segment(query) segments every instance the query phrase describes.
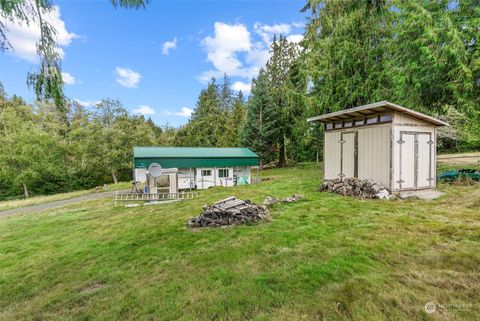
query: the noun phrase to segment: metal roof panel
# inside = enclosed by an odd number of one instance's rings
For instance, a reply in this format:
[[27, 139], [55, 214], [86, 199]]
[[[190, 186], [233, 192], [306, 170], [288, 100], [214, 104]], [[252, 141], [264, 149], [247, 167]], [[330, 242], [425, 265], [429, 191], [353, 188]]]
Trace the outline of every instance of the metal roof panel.
[[138, 146], [134, 148], [134, 158], [258, 158], [259, 156], [248, 148], [241, 148], [233, 147], [235, 148], [199, 147], [152, 147]]
[[448, 123], [442, 121], [438, 119], [416, 111], [391, 103], [387, 101], [383, 101], [379, 102], [370, 104], [347, 109], [318, 116], [306, 119], [309, 122], [326, 122], [334, 120], [345, 115], [349, 115], [352, 116], [359, 113], [371, 111], [377, 111], [384, 110], [385, 108], [396, 111], [402, 112], [416, 118], [438, 126], [448, 126]]

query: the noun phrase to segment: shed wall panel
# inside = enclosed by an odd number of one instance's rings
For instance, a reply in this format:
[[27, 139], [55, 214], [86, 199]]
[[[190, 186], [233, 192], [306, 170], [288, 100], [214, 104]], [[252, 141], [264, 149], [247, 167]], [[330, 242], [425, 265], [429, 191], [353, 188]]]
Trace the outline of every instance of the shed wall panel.
[[[435, 127], [426, 125], [414, 125], [410, 126], [394, 126], [393, 129], [393, 165], [393, 190], [398, 191], [402, 189], [412, 189], [405, 186], [401, 186], [399, 182], [401, 177], [404, 181], [404, 175], [411, 175], [409, 174], [404, 174], [406, 169], [404, 163], [413, 160], [414, 155], [412, 150], [403, 148], [399, 143], [402, 132], [419, 133], [426, 133], [430, 135], [433, 142], [433, 144], [422, 144], [418, 146], [419, 150], [419, 157], [426, 157], [429, 152], [426, 148], [431, 150], [431, 162], [429, 162], [430, 169], [426, 168], [423, 164], [421, 170], [419, 167], [419, 176], [428, 175], [428, 170], [430, 170], [432, 181], [431, 182], [431, 186], [432, 188], [436, 186], [436, 157], [435, 159], [436, 151], [436, 142]], [[420, 184], [417, 188], [423, 188]], [[400, 167], [402, 167], [403, 172], [401, 172]], [[400, 151], [401, 147], [403, 151]], [[419, 178], [423, 180], [420, 176]]]
[[325, 169], [324, 176], [325, 179], [332, 179], [339, 178], [340, 170], [340, 163], [341, 145], [339, 142], [341, 138], [341, 132], [333, 132], [331, 133], [325, 133], [325, 137], [324, 146], [325, 146], [324, 153], [324, 165]]
[[347, 133], [343, 133], [342, 138], [344, 142], [341, 147], [342, 149], [342, 174], [346, 177], [355, 177], [355, 132], [349, 132]]
[[415, 118], [400, 112], [395, 112], [394, 115], [393, 123], [396, 124], [401, 125], [405, 125], [424, 126], [428, 126], [429, 124], [421, 119]]
[[376, 180], [386, 187], [390, 187], [390, 152], [391, 130], [390, 126], [376, 126], [378, 127], [360, 128], [358, 130], [358, 177], [361, 179], [374, 179]]

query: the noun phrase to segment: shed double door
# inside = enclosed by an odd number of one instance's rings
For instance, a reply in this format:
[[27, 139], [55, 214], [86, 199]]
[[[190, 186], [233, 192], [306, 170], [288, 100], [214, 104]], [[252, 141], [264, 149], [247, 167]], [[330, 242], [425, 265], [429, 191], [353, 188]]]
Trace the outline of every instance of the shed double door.
[[401, 190], [412, 190], [432, 187], [433, 180], [432, 173], [432, 150], [434, 142], [431, 139], [431, 133], [417, 132], [401, 132], [399, 141], [396, 142], [400, 144], [399, 163], [399, 179], [397, 182]]

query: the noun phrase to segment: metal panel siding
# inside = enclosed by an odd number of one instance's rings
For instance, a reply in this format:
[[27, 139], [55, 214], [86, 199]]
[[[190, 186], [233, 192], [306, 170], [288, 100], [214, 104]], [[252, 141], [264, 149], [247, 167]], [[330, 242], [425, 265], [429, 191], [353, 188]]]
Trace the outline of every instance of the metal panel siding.
[[342, 145], [343, 150], [342, 153], [342, 174], [346, 177], [355, 177], [355, 132], [349, 133], [344, 133], [342, 137], [345, 142]]
[[390, 126], [376, 126], [378, 127], [363, 128], [365, 129], [359, 128], [358, 133], [358, 177], [361, 179], [374, 179], [386, 187], [390, 187], [390, 140], [391, 142]]
[[402, 182], [397, 185], [402, 187], [400, 189], [413, 189], [415, 186], [415, 135], [403, 134], [402, 133], [401, 138], [404, 143], [400, 147], [401, 152], [400, 169], [399, 177], [401, 177]]
[[393, 124], [408, 125], [414, 125], [426, 126], [430, 125], [426, 122], [420, 119], [412, 117], [403, 113], [397, 111], [394, 114]]
[[241, 148], [205, 147], [138, 147], [134, 147], [134, 158], [244, 158], [242, 157], [251, 158], [258, 158], [257, 154], [247, 148]]
[[331, 133], [325, 133], [325, 143], [324, 141], [325, 146], [324, 153], [324, 165], [325, 169], [324, 176], [325, 179], [330, 179], [339, 178], [340, 170], [340, 165], [341, 145], [339, 142], [341, 138], [341, 132], [333, 132]]
[[134, 168], [148, 168], [149, 165], [154, 162], [159, 163], [162, 167], [167, 168], [187, 168], [210, 167], [221, 167], [244, 166], [257, 166], [259, 162], [258, 158], [134, 158]]
[[[423, 180], [424, 175], [428, 175], [427, 170], [431, 173], [432, 178], [431, 185], [425, 186], [421, 186], [424, 184], [418, 184], [417, 188], [435, 187], [436, 183], [435, 179], [436, 163], [435, 154], [436, 156], [436, 144], [435, 127], [430, 125], [422, 125], [400, 126], [393, 126], [393, 139], [394, 143], [393, 150], [393, 191], [399, 191], [400, 189], [399, 179], [405, 180], [404, 175], [404, 171], [408, 169], [404, 165], [405, 162], [410, 163], [414, 161], [414, 149], [404, 150], [400, 151], [401, 148], [398, 142], [401, 136], [401, 132], [424, 133], [429, 133], [434, 144], [419, 144], [418, 149], [419, 157], [427, 157], [429, 151], [424, 149], [429, 149], [431, 152], [431, 162], [429, 162], [430, 168], [426, 164], [421, 164], [418, 169], [418, 179]], [[401, 185], [402, 189], [411, 189], [414, 188]], [[422, 135], [418, 135], [421, 142], [423, 139]], [[414, 166], [413, 162], [410, 167]], [[403, 134], [403, 138], [407, 135]], [[406, 179], [410, 179], [408, 175]], [[413, 176], [414, 174], [414, 168], [413, 169]]]
[[430, 187], [433, 182], [430, 180], [432, 172], [429, 166], [431, 161], [432, 161], [431, 156], [432, 156], [431, 149], [431, 145], [427, 143], [430, 141], [430, 135], [426, 134], [419, 134], [418, 137], [418, 159], [417, 157], [418, 167], [417, 188], [423, 188]]

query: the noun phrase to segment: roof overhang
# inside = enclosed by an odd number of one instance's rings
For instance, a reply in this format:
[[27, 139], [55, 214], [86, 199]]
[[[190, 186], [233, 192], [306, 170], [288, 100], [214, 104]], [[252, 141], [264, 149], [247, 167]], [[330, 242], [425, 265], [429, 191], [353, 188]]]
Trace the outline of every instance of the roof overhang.
[[306, 119], [309, 122], [332, 122], [369, 116], [370, 115], [390, 111], [397, 111], [432, 124], [438, 126], [448, 126], [448, 123], [422, 113], [385, 101], [374, 103], [343, 110], [314, 117]]

